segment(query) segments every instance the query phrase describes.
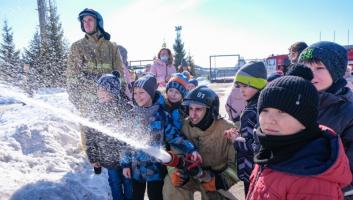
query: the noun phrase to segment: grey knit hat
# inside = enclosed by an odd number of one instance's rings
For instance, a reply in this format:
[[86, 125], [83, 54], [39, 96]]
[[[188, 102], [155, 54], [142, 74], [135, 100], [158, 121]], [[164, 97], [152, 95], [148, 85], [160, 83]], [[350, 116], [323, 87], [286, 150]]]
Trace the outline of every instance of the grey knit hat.
[[134, 83], [134, 88], [136, 87], [144, 89], [149, 95], [152, 99], [154, 98], [157, 88], [157, 81], [154, 75], [152, 74], [146, 74], [146, 75], [141, 77], [137, 80]]

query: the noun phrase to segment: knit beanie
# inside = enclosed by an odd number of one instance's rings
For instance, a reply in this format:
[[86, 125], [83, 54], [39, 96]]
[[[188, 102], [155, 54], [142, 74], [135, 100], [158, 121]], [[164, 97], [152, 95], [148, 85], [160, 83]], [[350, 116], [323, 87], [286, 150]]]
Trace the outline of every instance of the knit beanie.
[[189, 82], [190, 83], [196, 86], [195, 87], [199, 86], [198, 85], [198, 80], [193, 78], [194, 79], [190, 79]]
[[309, 81], [311, 81], [313, 79], [313, 75], [312, 70], [308, 67], [302, 64], [294, 64], [290, 65], [290, 68], [286, 74], [286, 75], [297, 76], [301, 77]]
[[259, 90], [263, 89], [266, 85], [267, 81], [267, 74], [265, 65], [261, 62], [249, 62], [240, 68], [238, 72], [236, 73], [235, 78], [235, 82], [244, 83], [242, 84], [248, 85]]
[[150, 74], [146, 74], [146, 75], [141, 77], [137, 80], [134, 83], [134, 88], [136, 87], [144, 89], [149, 95], [152, 99], [154, 98], [157, 88], [157, 81], [154, 75]]
[[318, 93], [315, 87], [308, 81], [300, 77], [294, 76], [285, 76], [277, 79], [269, 83], [261, 92], [258, 101], [258, 113], [260, 114], [264, 108], [275, 108], [285, 112], [289, 114], [295, 118], [307, 128], [313, 127], [317, 126], [318, 108]]
[[118, 71], [113, 71], [112, 74], [105, 74], [100, 77], [97, 82], [97, 84], [98, 86], [103, 88], [107, 91], [114, 95], [114, 96], [119, 98], [120, 96], [121, 85], [120, 80], [120, 75]]
[[342, 46], [332, 42], [325, 41], [321, 41], [313, 44], [307, 48], [301, 53], [299, 58], [299, 62], [309, 62], [313, 60], [313, 59], [317, 59], [321, 61], [325, 66], [328, 70], [334, 82], [335, 82], [339, 79], [340, 79], [344, 76], [347, 66], [348, 59], [347, 58], [347, 50]]
[[166, 90], [167, 92], [170, 88], [174, 88], [177, 89], [181, 94], [183, 98], [186, 95], [188, 86], [188, 80], [186, 76], [184, 74], [180, 73], [176, 73], [171, 77], [166, 86]]

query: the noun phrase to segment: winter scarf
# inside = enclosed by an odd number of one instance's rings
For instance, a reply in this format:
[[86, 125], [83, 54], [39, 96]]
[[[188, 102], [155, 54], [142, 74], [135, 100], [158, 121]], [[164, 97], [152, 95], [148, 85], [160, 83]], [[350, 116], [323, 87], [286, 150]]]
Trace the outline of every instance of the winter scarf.
[[274, 164], [282, 162], [287, 160], [291, 158], [292, 156], [306, 145], [315, 139], [320, 137], [323, 134], [317, 125], [315, 128], [307, 129], [292, 135], [281, 136], [267, 135], [262, 132], [260, 128], [257, 129], [256, 134], [259, 140], [261, 147], [259, 153], [255, 155], [254, 159], [255, 163], [260, 164]]

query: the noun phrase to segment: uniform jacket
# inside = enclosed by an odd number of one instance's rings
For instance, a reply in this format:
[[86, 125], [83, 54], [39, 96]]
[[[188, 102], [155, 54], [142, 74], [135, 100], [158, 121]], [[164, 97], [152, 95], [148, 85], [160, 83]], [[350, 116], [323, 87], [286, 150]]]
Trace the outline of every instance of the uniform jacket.
[[88, 112], [87, 108], [91, 105], [95, 98], [96, 88], [96, 82], [100, 77], [102, 75], [106, 73], [110, 73], [114, 70], [118, 70], [122, 78], [124, 74], [121, 57], [116, 44], [113, 43], [99, 36], [100, 32], [92, 36], [86, 34], [84, 38], [72, 44], [68, 60], [68, 67], [66, 72], [67, 80], [67, 89], [70, 100], [77, 108], [84, 112]]
[[212, 124], [207, 130], [203, 131], [197, 127], [190, 126], [190, 119], [185, 120], [182, 130], [184, 134], [196, 147], [203, 160], [201, 167], [204, 169], [213, 171], [216, 175], [216, 179], [221, 179], [222, 185], [221, 187], [217, 186], [217, 189], [223, 189], [227, 190], [238, 181], [236, 174], [235, 151], [233, 144], [229, 140], [224, 137], [224, 131], [231, 128], [234, 128], [234, 124], [222, 118], [214, 121]]

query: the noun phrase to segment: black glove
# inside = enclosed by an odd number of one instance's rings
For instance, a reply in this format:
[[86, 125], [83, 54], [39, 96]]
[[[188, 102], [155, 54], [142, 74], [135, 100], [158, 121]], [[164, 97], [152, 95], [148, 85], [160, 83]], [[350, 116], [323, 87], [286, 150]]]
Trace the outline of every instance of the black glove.
[[102, 168], [100, 167], [94, 167], [94, 173], [98, 175], [101, 174]]

